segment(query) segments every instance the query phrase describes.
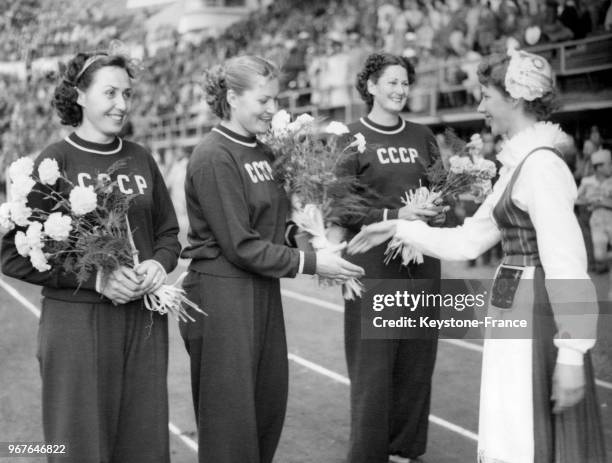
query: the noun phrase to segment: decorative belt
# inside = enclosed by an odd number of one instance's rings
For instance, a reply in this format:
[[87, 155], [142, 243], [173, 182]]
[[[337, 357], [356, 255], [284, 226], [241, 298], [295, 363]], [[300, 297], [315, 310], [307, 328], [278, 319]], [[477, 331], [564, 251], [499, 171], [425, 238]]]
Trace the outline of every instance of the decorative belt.
[[530, 255], [522, 255], [516, 254], [514, 255], [508, 255], [504, 256], [502, 260], [502, 264], [518, 266], [541, 266], [541, 262], [538, 254]]

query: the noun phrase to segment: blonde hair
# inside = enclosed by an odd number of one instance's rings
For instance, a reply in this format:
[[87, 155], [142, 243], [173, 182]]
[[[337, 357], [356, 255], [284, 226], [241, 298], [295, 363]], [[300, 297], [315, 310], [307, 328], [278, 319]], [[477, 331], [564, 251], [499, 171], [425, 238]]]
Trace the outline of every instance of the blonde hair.
[[228, 60], [222, 65], [217, 65], [204, 73], [203, 86], [206, 101], [216, 115], [224, 120], [228, 120], [231, 115], [231, 109], [227, 101], [227, 91], [231, 89], [239, 95], [253, 86], [254, 81], [253, 76], [259, 76], [270, 79], [274, 79], [279, 77], [279, 72], [277, 66], [270, 62], [260, 57], [251, 55], [243, 55]]

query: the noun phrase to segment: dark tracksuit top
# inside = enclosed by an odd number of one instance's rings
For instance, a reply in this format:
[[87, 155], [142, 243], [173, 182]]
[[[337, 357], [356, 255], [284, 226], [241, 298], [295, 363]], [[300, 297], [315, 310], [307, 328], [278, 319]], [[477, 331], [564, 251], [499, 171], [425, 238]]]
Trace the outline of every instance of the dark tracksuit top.
[[[5, 274], [43, 287], [44, 296], [38, 338], [38, 353], [42, 382], [42, 402], [43, 428], [46, 441], [67, 443], [67, 456], [63, 457], [49, 456], [49, 462], [94, 463], [109, 461], [120, 463], [169, 463], [168, 407], [167, 384], [168, 344], [167, 317], [144, 309], [142, 299], [116, 306], [95, 290], [95, 271], [80, 288], [74, 274], [64, 272], [59, 265], [46, 272], [38, 272], [14, 247], [14, 229], [3, 237], [1, 250], [2, 270]], [[167, 190], [159, 170], [150, 154], [141, 146], [118, 138], [108, 144], [90, 143], [73, 134], [47, 147], [35, 161], [35, 174], [42, 159], [54, 158], [66, 177], [76, 185], [89, 186], [116, 161], [122, 160], [126, 163], [110, 177], [117, 179], [119, 191], [126, 194], [137, 193], [130, 206], [128, 216], [140, 261], [155, 258], [169, 273], [175, 268], [180, 250], [177, 219]], [[49, 210], [53, 206], [38, 193], [30, 193], [28, 206]], [[63, 194], [68, 195], [68, 187], [61, 181], [54, 186]], [[49, 187], [37, 185], [43, 191]]]
[[[348, 458], [348, 463], [387, 463], [389, 453], [414, 458], [424, 453], [427, 434], [431, 381], [436, 353], [437, 339], [363, 339], [361, 331], [363, 313], [371, 313], [370, 307], [360, 299], [345, 302], [345, 349], [351, 386], [351, 434]], [[360, 133], [366, 138], [365, 152], [352, 155], [342, 164], [341, 168], [357, 177], [365, 184], [381, 195], [383, 208], [371, 208], [363, 220], [343, 224], [354, 235], [364, 225], [398, 217], [398, 210], [403, 206], [401, 199], [408, 190], [427, 185], [425, 170], [438, 155], [437, 143], [432, 133], [427, 127], [400, 119], [395, 126], [381, 126], [364, 117], [348, 126], [352, 135]], [[425, 256], [423, 265], [402, 266], [400, 257], [385, 265], [384, 254], [387, 242], [363, 254], [349, 257], [351, 261], [362, 266], [366, 272], [364, 282], [369, 292], [392, 294], [397, 290], [418, 291], [422, 288], [412, 286], [424, 284], [423, 289], [430, 290], [430, 284], [436, 285], [440, 277], [440, 264], [438, 260]]]
[[[85, 141], [73, 133], [63, 140], [46, 147], [36, 160], [34, 174], [43, 158], [52, 158], [57, 161], [61, 172], [76, 185], [86, 186], [93, 185], [99, 174], [105, 174], [111, 165], [118, 161], [125, 161], [126, 165], [113, 174], [113, 180], [117, 178], [120, 191], [127, 194], [138, 193], [129, 208], [128, 215], [140, 261], [154, 259], [163, 265], [168, 274], [175, 268], [180, 250], [180, 244], [177, 238], [178, 226], [174, 209], [161, 174], [151, 155], [140, 145], [118, 138], [112, 144], [102, 145]], [[42, 291], [43, 296], [54, 299], [85, 302], [99, 302], [101, 296], [95, 290], [95, 273], [75, 292], [78, 285], [75, 274], [65, 272], [57, 266], [46, 272], [40, 272], [31, 265], [29, 259], [18, 254], [14, 241], [16, 229], [3, 236], [1, 254], [2, 270], [6, 275], [44, 287]], [[49, 210], [53, 205], [39, 194], [31, 193], [28, 198], [28, 206]], [[38, 184], [35, 188], [45, 191], [47, 187]], [[70, 187], [61, 192], [68, 196]], [[105, 155], [95, 151], [104, 151]]]
[[[209, 133], [196, 148], [188, 164], [185, 188], [190, 229], [188, 235], [189, 244], [183, 252], [181, 257], [193, 259], [190, 268], [198, 272], [221, 276], [244, 276], [250, 273], [270, 278], [293, 277], [299, 272], [300, 252], [284, 245], [285, 225], [290, 205], [283, 189], [272, 177], [272, 156], [255, 137], [243, 137], [219, 125]], [[313, 274], [316, 266], [316, 258], [313, 252], [304, 252], [302, 273]]]
[[316, 255], [285, 246], [285, 225], [289, 209], [289, 202], [283, 187], [272, 178], [272, 154], [254, 137], [244, 137], [220, 125], [205, 136], [190, 158], [185, 185], [187, 208], [190, 225], [188, 246], [182, 253], [183, 257], [192, 259], [189, 275], [183, 284], [189, 298], [199, 304], [209, 314], [193, 323], [181, 323], [180, 327], [191, 362], [191, 376], [194, 405], [198, 425], [199, 463], [271, 463], [282, 431], [287, 401], [288, 379], [287, 350], [280, 292], [279, 277], [294, 277], [299, 272], [313, 274], [316, 266]]
[[[342, 167], [345, 171], [358, 177], [361, 182], [381, 195], [384, 207], [371, 208], [363, 220], [343, 224], [354, 236], [362, 226], [388, 219], [397, 219], [399, 209], [403, 206], [401, 199], [408, 190], [427, 185], [425, 170], [439, 155], [436, 139], [428, 127], [401, 119], [395, 126], [387, 127], [376, 124], [364, 117], [349, 125], [350, 134], [354, 135], [360, 132], [366, 139], [366, 150], [362, 153], [355, 153], [344, 161]], [[409, 274], [416, 278], [424, 278], [439, 277], [432, 266], [434, 259], [426, 257], [422, 265], [410, 265], [408, 269], [399, 267], [399, 257], [388, 265], [384, 264], [383, 260], [387, 242], [363, 254], [351, 257], [351, 261], [366, 268], [366, 278], [399, 278]]]

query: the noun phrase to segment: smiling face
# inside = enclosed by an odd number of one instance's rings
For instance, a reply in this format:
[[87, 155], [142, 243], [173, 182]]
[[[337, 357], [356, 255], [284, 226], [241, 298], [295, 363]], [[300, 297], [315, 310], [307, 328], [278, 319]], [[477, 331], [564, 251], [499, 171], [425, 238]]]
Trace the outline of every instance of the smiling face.
[[78, 97], [77, 102], [82, 108], [83, 116], [80, 128], [83, 132], [88, 134], [88, 138], [92, 141], [104, 142], [112, 139], [119, 134], [125, 123], [131, 106], [132, 89], [130, 77], [125, 69], [115, 66], [105, 66], [96, 71], [92, 81], [88, 88], [84, 90], [78, 89]]
[[387, 66], [375, 83], [371, 80], [368, 81], [368, 90], [373, 96], [373, 108], [382, 111], [393, 114], [399, 114], [404, 108], [407, 101], [409, 89], [409, 83], [407, 70], [403, 66], [397, 65]]
[[514, 100], [504, 95], [494, 86], [485, 86], [481, 86], [482, 92], [482, 98], [477, 111], [484, 114], [486, 123], [491, 129], [492, 134], [497, 135], [503, 135], [508, 133], [515, 108]]
[[228, 91], [227, 99], [231, 109], [231, 115], [230, 120], [232, 129], [245, 136], [251, 136], [264, 133], [269, 129], [271, 120], [277, 109], [277, 105], [276, 101], [279, 91], [279, 84], [278, 79], [265, 77], [258, 75], [253, 77], [252, 86], [239, 94], [232, 90]]

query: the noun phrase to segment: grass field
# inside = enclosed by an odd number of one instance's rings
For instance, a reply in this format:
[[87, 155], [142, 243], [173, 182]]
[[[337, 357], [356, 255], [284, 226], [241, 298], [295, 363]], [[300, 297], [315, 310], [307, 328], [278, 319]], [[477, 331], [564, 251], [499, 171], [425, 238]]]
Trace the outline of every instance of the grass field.
[[[283, 280], [284, 303], [290, 359], [290, 395], [284, 431], [275, 461], [279, 463], [339, 463], [344, 461], [348, 441], [349, 393], [342, 338], [343, 326], [341, 299], [335, 290], [318, 288], [311, 279], [305, 277], [294, 280]], [[42, 441], [40, 409], [40, 381], [35, 353], [38, 320], [34, 312], [40, 307], [39, 288], [1, 276], [3, 285], [0, 289], [0, 435], [0, 442], [15, 441]], [[428, 452], [423, 460], [428, 463], [463, 463], [475, 461], [480, 365], [480, 347], [477, 341], [456, 341], [442, 340], [440, 344], [435, 373]], [[187, 357], [175, 323], [171, 323], [170, 333], [170, 366], [168, 384], [170, 394], [171, 448], [173, 463], [196, 463], [195, 426], [191, 397]], [[599, 382], [598, 393], [607, 439], [608, 451], [612, 456], [612, 380], [611, 361], [612, 314], [600, 318], [600, 342], [594, 354]], [[492, 275], [493, 267], [465, 268], [463, 264], [444, 264], [446, 276], [485, 277]], [[607, 277], [595, 277], [596, 284], [602, 295], [607, 293]], [[15, 458], [16, 463], [39, 462], [43, 459]], [[23, 298], [21, 302], [15, 296]]]

